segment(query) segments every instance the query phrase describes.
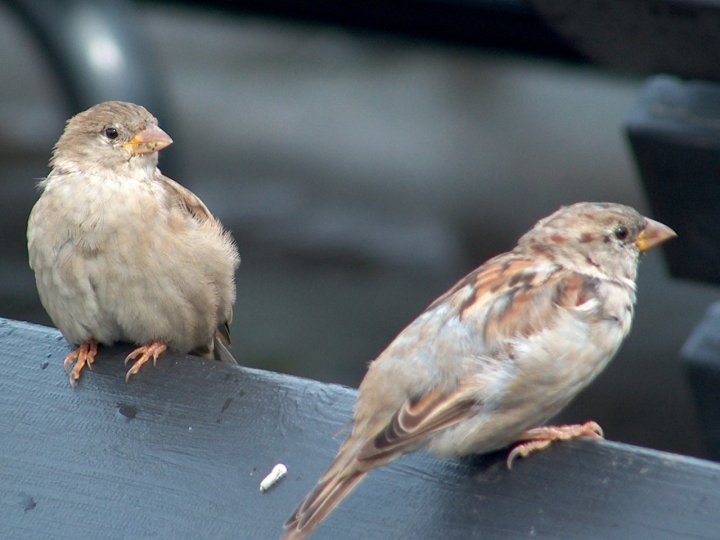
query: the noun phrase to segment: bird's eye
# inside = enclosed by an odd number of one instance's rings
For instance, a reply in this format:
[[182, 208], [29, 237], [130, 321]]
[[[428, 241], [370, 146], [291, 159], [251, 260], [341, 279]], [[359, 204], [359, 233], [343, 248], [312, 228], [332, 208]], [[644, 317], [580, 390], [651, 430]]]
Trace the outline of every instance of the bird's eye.
[[112, 127], [107, 127], [104, 132], [106, 137], [112, 140], [112, 139], [116, 139], [118, 136], [118, 132], [116, 128]]
[[627, 227], [620, 225], [615, 228], [614, 233], [615, 237], [620, 240], [625, 240], [628, 236], [629, 232], [627, 228]]

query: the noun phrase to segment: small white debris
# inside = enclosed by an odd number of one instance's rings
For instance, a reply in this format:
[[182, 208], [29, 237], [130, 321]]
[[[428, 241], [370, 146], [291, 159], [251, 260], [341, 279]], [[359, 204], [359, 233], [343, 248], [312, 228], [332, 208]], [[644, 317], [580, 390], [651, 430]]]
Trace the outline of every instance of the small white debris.
[[260, 492], [264, 492], [268, 490], [273, 486], [287, 474], [287, 468], [283, 463], [279, 463], [274, 466], [271, 472], [261, 481], [260, 486]]

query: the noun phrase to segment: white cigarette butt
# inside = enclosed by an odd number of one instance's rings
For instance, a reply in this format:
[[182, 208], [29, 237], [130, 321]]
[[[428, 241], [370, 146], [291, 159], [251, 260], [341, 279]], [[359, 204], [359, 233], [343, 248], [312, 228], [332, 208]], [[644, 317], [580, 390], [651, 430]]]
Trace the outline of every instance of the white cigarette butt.
[[287, 474], [287, 468], [283, 463], [279, 463], [274, 466], [271, 472], [261, 481], [260, 486], [260, 492], [265, 492], [273, 486]]

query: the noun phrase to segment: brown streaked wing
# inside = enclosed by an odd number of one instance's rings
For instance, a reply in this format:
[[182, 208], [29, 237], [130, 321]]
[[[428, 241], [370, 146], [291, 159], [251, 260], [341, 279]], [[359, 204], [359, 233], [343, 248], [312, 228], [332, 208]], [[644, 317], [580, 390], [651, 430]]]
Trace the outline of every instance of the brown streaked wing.
[[163, 175], [161, 175], [156, 179], [166, 192], [170, 200], [171, 204], [175, 204], [179, 207], [184, 209], [192, 216], [200, 222], [204, 222], [208, 220], [214, 220], [214, 218], [204, 203], [193, 193], [182, 185]]
[[[205, 222], [210, 220], [215, 221], [214, 217], [204, 203], [191, 191], [175, 181], [163, 175], [160, 175], [155, 178], [165, 191], [168, 196], [169, 202], [171, 206], [175, 206], [187, 212], [189, 216], [200, 222]], [[230, 307], [230, 314], [228, 320], [220, 322], [216, 328], [215, 336], [221, 340], [223, 344], [229, 346], [231, 342], [229, 325], [232, 320], [232, 307]]]
[[481, 275], [483, 280], [489, 280], [492, 275], [498, 276], [502, 271], [502, 261], [508, 258], [511, 254], [505, 253], [491, 259], [462, 278], [447, 291], [436, 299], [426, 308], [425, 312], [431, 311], [443, 304], [448, 303], [452, 305], [458, 303], [463, 304], [476, 296], [474, 293], [470, 298], [465, 298], [466, 294], [462, 294], [466, 289], [466, 287], [476, 285]]
[[510, 339], [517, 337], [526, 337], [551, 327], [559, 314], [558, 308], [575, 308], [591, 300], [598, 283], [597, 278], [569, 271], [554, 263], [539, 264], [531, 259], [519, 257], [500, 257], [481, 267], [473, 273], [474, 285], [472, 293], [462, 300], [457, 309], [460, 318], [476, 320], [485, 345], [488, 351], [495, 350]]
[[[457, 423], [472, 415], [472, 409], [477, 403], [476, 392], [462, 384], [450, 393], [438, 387], [416, 399], [407, 400], [393, 416], [384, 429], [361, 449], [356, 459], [361, 462], [377, 462], [398, 454], [413, 451], [417, 443], [428, 435]], [[378, 465], [377, 463], [369, 464], [369, 469]]]

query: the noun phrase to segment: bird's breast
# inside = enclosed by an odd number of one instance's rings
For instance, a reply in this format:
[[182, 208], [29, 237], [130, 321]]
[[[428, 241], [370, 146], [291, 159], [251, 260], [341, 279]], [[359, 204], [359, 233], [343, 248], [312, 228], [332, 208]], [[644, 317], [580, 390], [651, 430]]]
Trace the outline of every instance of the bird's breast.
[[142, 237], [146, 237], [158, 215], [156, 198], [154, 198], [149, 184], [137, 180], [100, 177], [82, 178], [82, 186], [77, 186], [78, 180], [74, 179], [59, 183], [44, 193], [42, 199], [46, 198], [44, 211], [57, 234], [53, 235], [64, 248], [69, 244], [81, 254], [92, 256], [110, 249], [116, 249], [131, 245], [140, 250]]

